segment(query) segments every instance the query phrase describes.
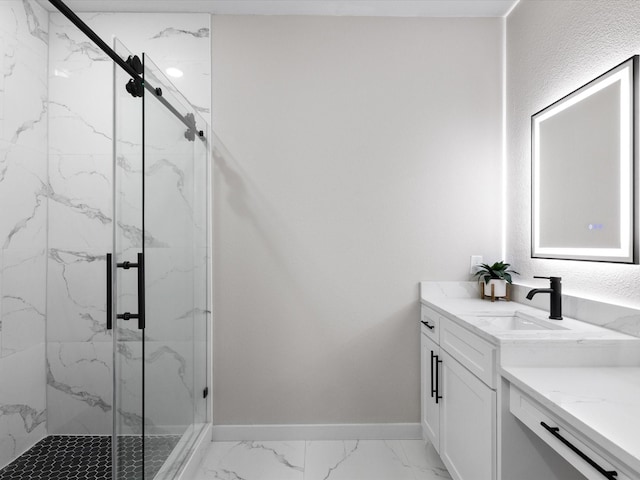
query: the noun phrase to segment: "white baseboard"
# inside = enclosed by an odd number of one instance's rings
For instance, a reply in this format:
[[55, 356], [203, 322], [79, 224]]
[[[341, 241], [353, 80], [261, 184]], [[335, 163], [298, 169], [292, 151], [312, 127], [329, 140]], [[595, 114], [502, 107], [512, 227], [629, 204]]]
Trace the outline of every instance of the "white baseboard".
[[385, 424], [339, 424], [297, 425], [213, 425], [213, 441], [282, 441], [305, 440], [373, 440], [422, 439], [422, 432], [420, 423], [409, 423]]

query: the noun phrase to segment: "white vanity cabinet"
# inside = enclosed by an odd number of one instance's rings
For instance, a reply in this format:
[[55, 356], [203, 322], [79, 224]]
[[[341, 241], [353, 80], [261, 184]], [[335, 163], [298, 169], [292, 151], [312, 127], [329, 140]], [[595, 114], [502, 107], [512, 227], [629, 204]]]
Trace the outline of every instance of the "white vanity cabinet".
[[422, 429], [425, 438], [432, 442], [453, 478], [457, 480], [496, 480], [496, 400], [495, 347], [450, 319], [423, 305], [422, 309], [421, 358]]
[[[477, 297], [476, 283], [454, 282], [422, 282], [421, 287], [421, 340], [422, 426], [424, 438], [431, 441], [454, 480], [640, 480], [640, 339], [566, 316], [561, 323], [549, 321], [547, 312], [516, 302], [487, 302]], [[595, 313], [619, 318], [619, 307], [608, 307]], [[633, 308], [624, 314], [634, 318], [639, 313]]]

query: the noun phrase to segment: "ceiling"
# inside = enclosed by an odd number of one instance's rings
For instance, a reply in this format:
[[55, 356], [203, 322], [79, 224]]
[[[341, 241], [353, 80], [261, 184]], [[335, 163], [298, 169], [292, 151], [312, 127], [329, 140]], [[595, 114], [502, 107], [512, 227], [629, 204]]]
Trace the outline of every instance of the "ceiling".
[[[519, 0], [68, 0], [64, 2], [74, 11], [125, 12], [203, 12], [217, 14], [242, 15], [315, 15], [338, 16], [376, 16], [399, 17], [502, 17], [508, 14]], [[56, 10], [47, 0], [38, 0], [47, 9]]]

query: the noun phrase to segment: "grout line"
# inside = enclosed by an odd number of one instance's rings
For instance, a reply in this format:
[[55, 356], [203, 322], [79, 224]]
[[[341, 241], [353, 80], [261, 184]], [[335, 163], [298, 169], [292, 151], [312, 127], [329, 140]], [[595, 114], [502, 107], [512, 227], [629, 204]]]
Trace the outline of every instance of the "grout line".
[[304, 443], [304, 449], [303, 468], [303, 480], [306, 480], [307, 474], [307, 447], [308, 441], [305, 440]]

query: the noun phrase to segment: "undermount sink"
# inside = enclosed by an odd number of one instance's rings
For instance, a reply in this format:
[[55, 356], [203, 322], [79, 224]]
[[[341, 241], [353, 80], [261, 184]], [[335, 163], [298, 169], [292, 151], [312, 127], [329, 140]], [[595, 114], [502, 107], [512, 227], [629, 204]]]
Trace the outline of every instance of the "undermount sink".
[[543, 330], [566, 330], [566, 328], [553, 322], [535, 317], [519, 311], [514, 312], [483, 314], [476, 314], [475, 317], [481, 318], [482, 326], [498, 331]]

